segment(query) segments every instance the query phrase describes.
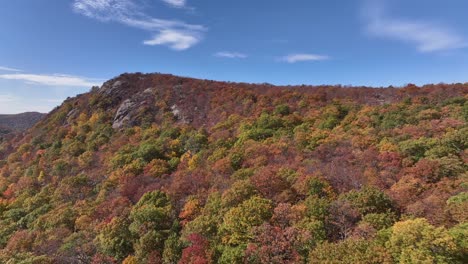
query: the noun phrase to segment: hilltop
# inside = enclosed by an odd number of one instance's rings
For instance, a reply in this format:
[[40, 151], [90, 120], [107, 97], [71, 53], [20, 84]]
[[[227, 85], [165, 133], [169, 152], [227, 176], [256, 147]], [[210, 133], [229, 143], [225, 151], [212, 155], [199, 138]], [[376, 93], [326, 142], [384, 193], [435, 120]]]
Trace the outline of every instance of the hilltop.
[[46, 115], [41, 113], [35, 112], [25, 112], [27, 113], [14, 114], [4, 115], [0, 114], [0, 134], [10, 133], [14, 131], [18, 132], [20, 131], [24, 131], [31, 127], [35, 124]]
[[19, 134], [25, 131], [33, 126], [42, 119], [46, 115], [41, 113], [35, 112], [29, 112], [25, 113], [4, 115], [0, 115], [0, 159], [4, 158], [5, 154], [13, 149], [6, 147], [9, 139], [10, 140], [15, 137], [15, 135]]
[[87, 93], [70, 98], [39, 121], [34, 127], [0, 145], [0, 262], [12, 261], [30, 263], [324, 263], [411, 263], [420, 261], [462, 264], [466, 257], [467, 215], [467, 192], [468, 84], [446, 84], [381, 88], [329, 86], [281, 86], [210, 81], [163, 74], [136, 74], [122, 74]]

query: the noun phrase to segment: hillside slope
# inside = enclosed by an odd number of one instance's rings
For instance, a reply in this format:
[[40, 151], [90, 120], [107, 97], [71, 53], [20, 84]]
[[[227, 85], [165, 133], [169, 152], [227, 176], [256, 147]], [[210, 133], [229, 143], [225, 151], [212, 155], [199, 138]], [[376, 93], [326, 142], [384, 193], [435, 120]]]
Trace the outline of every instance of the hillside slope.
[[35, 112], [27, 112], [27, 113], [4, 115], [0, 114], [0, 134], [4, 134], [15, 131], [23, 131], [31, 127], [35, 124], [46, 115], [41, 113]]
[[57, 263], [324, 263], [412, 263], [419, 262], [462, 263], [467, 256], [467, 192], [468, 84], [413, 86], [402, 88], [353, 88], [334, 86], [279, 86], [208, 81], [160, 74], [124, 74], [87, 93], [67, 100], [23, 136], [17, 136], [3, 147], [0, 164], [0, 262]]
[[[11, 146], [8, 146], [8, 141], [12, 139], [16, 135], [21, 133], [32, 127], [46, 115], [41, 113], [35, 112], [27, 112], [27, 113], [4, 115], [0, 115], [0, 160], [4, 158], [6, 153], [12, 150]], [[19, 135], [20, 137], [23, 135]]]

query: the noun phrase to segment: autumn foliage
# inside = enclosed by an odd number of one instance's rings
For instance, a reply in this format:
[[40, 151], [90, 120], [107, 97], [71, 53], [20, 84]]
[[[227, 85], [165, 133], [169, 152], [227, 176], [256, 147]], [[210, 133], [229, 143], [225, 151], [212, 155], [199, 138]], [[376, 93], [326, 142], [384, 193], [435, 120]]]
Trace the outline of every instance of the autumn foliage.
[[[380, 88], [327, 86], [309, 86], [279, 87], [268, 84], [257, 85], [200, 80], [160, 74], [124, 74], [87, 93], [67, 100], [27, 133], [0, 142], [0, 263], [175, 263], [192, 264], [229, 263], [463, 263], [467, 259], [468, 213], [467, 150], [468, 140], [468, 84], [436, 85]], [[116, 112], [127, 114], [129, 118], [116, 118]]]

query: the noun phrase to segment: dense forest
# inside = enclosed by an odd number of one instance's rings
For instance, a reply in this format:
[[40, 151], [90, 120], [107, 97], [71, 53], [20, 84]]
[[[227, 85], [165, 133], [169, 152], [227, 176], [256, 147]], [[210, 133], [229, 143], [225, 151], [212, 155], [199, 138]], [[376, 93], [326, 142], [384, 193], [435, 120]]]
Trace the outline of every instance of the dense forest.
[[4, 115], [0, 114], [0, 142], [9, 134], [16, 132], [21, 132], [31, 127], [44, 117], [44, 114], [36, 112], [29, 112], [25, 113], [17, 114]]
[[437, 85], [378, 88], [329, 86], [279, 86], [208, 81], [160, 74], [124, 74], [87, 93], [67, 100], [27, 132], [0, 144], [0, 263], [178, 263], [182, 264], [235, 263], [466, 263], [468, 256], [468, 150], [468, 84]]

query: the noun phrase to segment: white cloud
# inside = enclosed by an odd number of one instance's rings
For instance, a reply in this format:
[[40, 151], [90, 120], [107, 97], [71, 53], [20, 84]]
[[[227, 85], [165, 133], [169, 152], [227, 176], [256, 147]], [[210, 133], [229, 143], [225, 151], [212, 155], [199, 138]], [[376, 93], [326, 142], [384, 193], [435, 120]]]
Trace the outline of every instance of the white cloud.
[[162, 1], [171, 6], [177, 8], [182, 8], [186, 6], [186, 0], [162, 0]]
[[[153, 36], [153, 39], [144, 41], [143, 44], [148, 45], [165, 45], [175, 50], [184, 50], [193, 46], [202, 40], [203, 34], [206, 30], [205, 26], [186, 23], [182, 21], [162, 19], [152, 17], [144, 13], [141, 7], [143, 4], [138, 0], [75, 0], [73, 7], [74, 11], [85, 16], [105, 22], [116, 22], [121, 24], [150, 32]], [[185, 5], [185, 1], [177, 0], [172, 0], [171, 2]]]
[[367, 21], [367, 31], [371, 34], [378, 37], [398, 40], [414, 44], [419, 52], [435, 52], [462, 48], [467, 46], [467, 43], [464, 38], [452, 30], [446, 27], [429, 22], [388, 17], [385, 13], [384, 7], [380, 1], [376, 1], [372, 2], [368, 2], [363, 11], [363, 13]]
[[205, 27], [201, 25], [188, 24], [184, 22], [176, 20], [168, 20], [153, 18], [145, 18], [147, 19], [126, 17], [119, 20], [119, 22], [133, 27], [148, 31], [158, 31], [168, 29], [177, 29], [193, 31], [195, 32], [200, 31], [206, 31]]
[[309, 54], [291, 54], [281, 58], [280, 61], [282, 61], [290, 63], [302, 62], [309, 61], [321, 61], [330, 59], [330, 57], [325, 55]]
[[85, 16], [103, 21], [107, 21], [116, 20], [121, 18], [125, 16], [129, 16], [134, 15], [135, 10], [138, 10], [138, 6], [134, 2], [130, 0], [74, 0], [73, 7], [74, 11]]
[[0, 66], [0, 71], [6, 71], [17, 72], [21, 72], [23, 71], [15, 68], [12, 68], [8, 67]]
[[32, 83], [34, 84], [38, 84], [50, 86], [65, 86], [82, 87], [86, 87], [99, 86], [101, 83], [94, 79], [85, 78], [81, 77], [66, 75], [51, 75], [29, 74], [0, 74], [0, 79], [13, 80], [19, 80]]
[[214, 54], [214, 56], [224, 58], [229, 58], [233, 59], [238, 58], [243, 59], [248, 57], [247, 55], [242, 53], [236, 52], [228, 52], [224, 51], [222, 52], [218, 52]]
[[166, 45], [175, 50], [184, 50], [189, 48], [199, 42], [199, 38], [192, 34], [187, 34], [186, 32], [168, 29], [161, 31], [155, 35], [153, 39], [147, 40], [143, 44], [152, 46], [155, 45]]

